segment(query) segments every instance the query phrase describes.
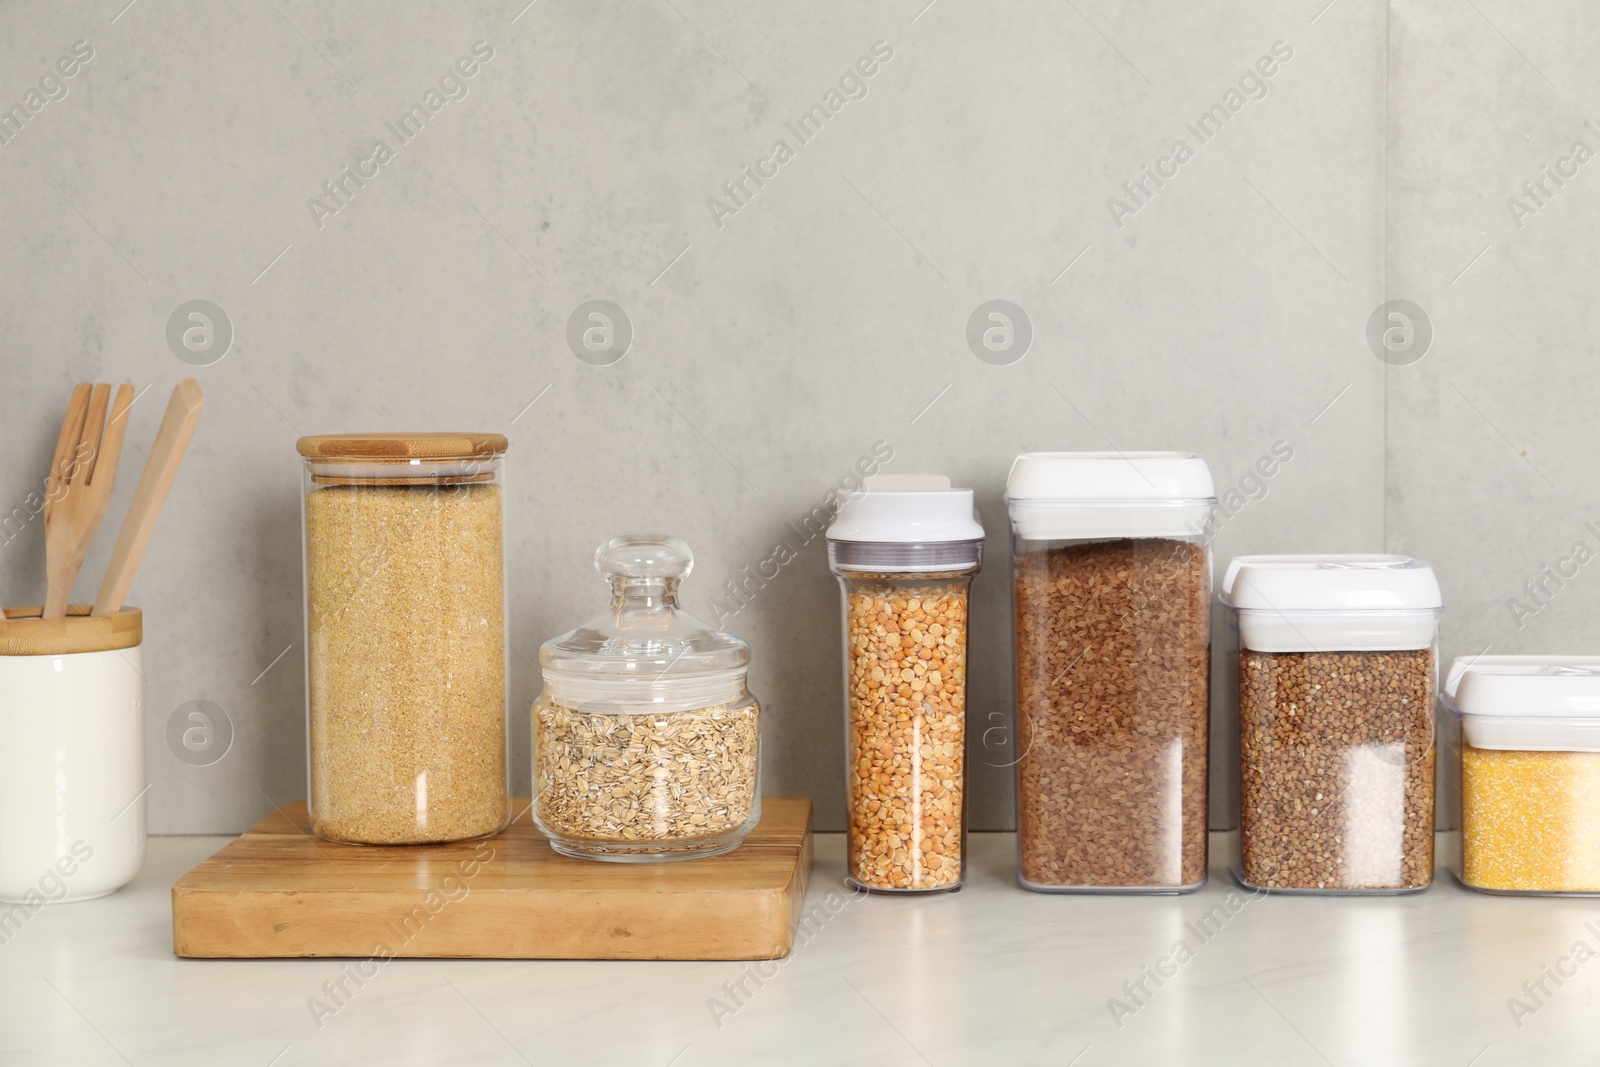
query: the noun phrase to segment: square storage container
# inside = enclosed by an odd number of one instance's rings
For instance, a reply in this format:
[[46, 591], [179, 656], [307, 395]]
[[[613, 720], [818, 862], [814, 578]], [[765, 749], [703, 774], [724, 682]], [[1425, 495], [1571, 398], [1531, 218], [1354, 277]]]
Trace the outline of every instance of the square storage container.
[[1453, 768], [1463, 801], [1459, 877], [1468, 887], [1488, 893], [1600, 895], [1600, 657], [1482, 656], [1453, 662], [1445, 685], [1444, 704], [1458, 719], [1459, 759]]
[[1207, 872], [1207, 758], [1209, 710], [1211, 558], [1203, 527], [1215, 500], [1212, 476], [1204, 458], [1186, 453], [1028, 453], [1015, 459], [1005, 492], [1012, 531], [1019, 880], [1028, 889], [1065, 892], [1179, 892], [1200, 888]]
[[1233, 559], [1224, 578], [1221, 597], [1232, 608], [1238, 647], [1241, 857], [1238, 878], [1248, 887], [1278, 892], [1351, 893], [1418, 891], [1431, 884], [1434, 864], [1436, 642], [1441, 599], [1436, 577], [1426, 564], [1400, 555], [1328, 555], [1324, 556], [1250, 556]]

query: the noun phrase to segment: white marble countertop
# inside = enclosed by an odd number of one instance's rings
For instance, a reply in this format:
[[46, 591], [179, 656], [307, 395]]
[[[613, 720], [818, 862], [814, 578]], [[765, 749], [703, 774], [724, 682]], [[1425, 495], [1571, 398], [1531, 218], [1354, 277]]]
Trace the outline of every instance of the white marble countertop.
[[[172, 956], [169, 887], [178, 876], [225, 843], [223, 838], [156, 838], [138, 881], [107, 899], [44, 909], [0, 945], [0, 1064], [274, 1064], [625, 1064], [636, 1067], [698, 1067], [705, 1064], [1046, 1065], [1253, 1063], [1361, 1065], [1595, 1064], [1600, 1046], [1600, 962], [1572, 956], [1577, 941], [1600, 951], [1600, 899], [1491, 898], [1464, 890], [1444, 871], [1432, 889], [1413, 897], [1248, 899], [1226, 873], [1232, 835], [1214, 835], [1211, 883], [1187, 897], [1036, 896], [1015, 886], [1011, 834], [973, 834], [968, 884], [960, 893], [917, 899], [854, 898], [842, 888], [843, 837], [820, 834], [809, 901], [827, 920], [758, 986], [743, 963], [393, 961], [318, 1025], [307, 1002], [342, 974], [342, 960], [196, 961]], [[1232, 894], [1236, 910], [1204, 941], [1188, 929]], [[1177, 973], [1158, 987], [1146, 976], [1140, 1006], [1122, 986], [1158, 966]], [[1194, 957], [1161, 962], [1186, 935]], [[1107, 1002], [1115, 996], [1135, 1010], [1117, 1020]], [[1515, 1020], [1507, 1001], [1515, 996], [1534, 1009]], [[1530, 998], [1522, 983], [1542, 980], [1549, 995]], [[1558, 967], [1574, 974], [1558, 985], [1545, 972]], [[749, 996], [727, 992], [742, 977]]]

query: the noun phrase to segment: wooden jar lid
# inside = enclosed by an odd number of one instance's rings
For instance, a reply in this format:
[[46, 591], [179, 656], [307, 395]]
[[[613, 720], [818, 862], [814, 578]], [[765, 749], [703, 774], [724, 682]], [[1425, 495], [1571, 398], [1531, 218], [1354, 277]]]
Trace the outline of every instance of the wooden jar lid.
[[357, 459], [373, 462], [416, 459], [429, 460], [449, 460], [498, 455], [508, 449], [508, 439], [502, 434], [437, 432], [433, 433], [349, 434], [305, 436], [297, 441], [297, 452], [305, 457]]
[[72, 605], [66, 618], [43, 620], [43, 606], [33, 606], [1, 609], [4, 617], [0, 619], [0, 656], [60, 655], [125, 649], [137, 646], [142, 642], [142, 612], [136, 607], [124, 607], [114, 614], [90, 617], [91, 605]]

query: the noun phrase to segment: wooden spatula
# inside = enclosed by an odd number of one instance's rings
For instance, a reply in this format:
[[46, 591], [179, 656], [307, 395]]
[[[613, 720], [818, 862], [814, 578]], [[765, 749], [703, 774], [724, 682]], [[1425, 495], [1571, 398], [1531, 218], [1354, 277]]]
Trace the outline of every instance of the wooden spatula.
[[65, 617], [71, 588], [110, 501], [127, 425], [127, 414], [136, 393], [130, 385], [119, 387], [109, 423], [105, 420], [112, 387], [106, 383], [81, 383], [74, 389], [58, 440], [47, 485], [45, 507], [47, 589], [43, 617], [49, 620]]
[[204, 398], [196, 379], [187, 378], [177, 385], [169, 402], [114, 549], [108, 569], [90, 614], [97, 616], [111, 614], [120, 610], [198, 421]]

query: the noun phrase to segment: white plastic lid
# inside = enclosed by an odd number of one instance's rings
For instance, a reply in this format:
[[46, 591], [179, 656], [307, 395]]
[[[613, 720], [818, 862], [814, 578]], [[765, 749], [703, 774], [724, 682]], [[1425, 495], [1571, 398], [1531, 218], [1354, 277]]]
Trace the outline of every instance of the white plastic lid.
[[1331, 555], [1262, 555], [1237, 557], [1230, 562], [1221, 585], [1221, 599], [1237, 611], [1241, 647], [1264, 652], [1415, 650], [1433, 645], [1442, 598], [1434, 571], [1425, 563], [1405, 556], [1374, 554], [1335, 554]]
[[1029, 540], [1128, 537], [1198, 536], [1203, 530], [1207, 515], [1216, 502], [1213, 477], [1203, 456], [1181, 452], [1039, 452], [1017, 455], [1007, 479], [1006, 498], [1013, 528], [1019, 537]]
[[866, 478], [864, 491], [844, 501], [827, 533], [831, 561], [836, 569], [909, 573], [928, 571], [975, 568], [980, 560], [984, 532], [975, 514], [973, 490], [952, 488], [948, 476], [925, 474], [889, 474]]
[[1600, 752], [1600, 656], [1499, 656], [1458, 657], [1451, 665], [1443, 692], [1444, 701], [1461, 715], [1464, 740], [1475, 749]]

